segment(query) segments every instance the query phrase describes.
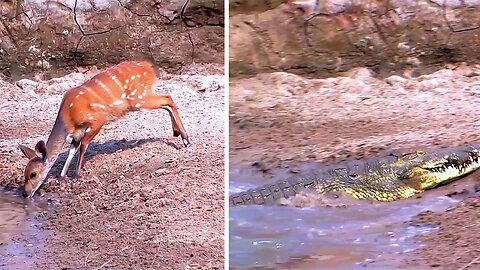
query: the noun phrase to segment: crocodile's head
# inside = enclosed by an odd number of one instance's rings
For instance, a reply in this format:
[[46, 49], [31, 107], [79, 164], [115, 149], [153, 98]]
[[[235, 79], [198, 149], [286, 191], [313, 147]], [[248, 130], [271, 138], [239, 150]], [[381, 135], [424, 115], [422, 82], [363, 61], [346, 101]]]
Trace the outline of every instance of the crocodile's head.
[[395, 164], [406, 169], [400, 173], [402, 180], [408, 185], [416, 189], [423, 190], [428, 189], [469, 173], [480, 168], [480, 147], [471, 145], [466, 146], [446, 148], [429, 151], [417, 151], [414, 153], [405, 154], [399, 157]]

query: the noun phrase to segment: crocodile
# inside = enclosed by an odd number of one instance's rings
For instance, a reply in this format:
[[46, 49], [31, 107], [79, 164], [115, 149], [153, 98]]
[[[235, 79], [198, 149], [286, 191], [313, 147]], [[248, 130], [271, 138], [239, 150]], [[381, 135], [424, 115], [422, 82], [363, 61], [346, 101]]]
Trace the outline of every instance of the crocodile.
[[258, 204], [273, 204], [280, 198], [289, 198], [306, 189], [313, 189], [317, 192], [323, 194], [331, 192], [340, 192], [348, 194], [356, 199], [389, 202], [408, 198], [423, 191], [449, 182], [474, 171], [480, 167], [480, 145], [471, 144], [465, 146], [413, 151], [400, 154], [391, 153], [383, 157], [366, 159], [330, 167], [322, 171], [304, 174], [231, 195], [229, 199], [230, 206]]

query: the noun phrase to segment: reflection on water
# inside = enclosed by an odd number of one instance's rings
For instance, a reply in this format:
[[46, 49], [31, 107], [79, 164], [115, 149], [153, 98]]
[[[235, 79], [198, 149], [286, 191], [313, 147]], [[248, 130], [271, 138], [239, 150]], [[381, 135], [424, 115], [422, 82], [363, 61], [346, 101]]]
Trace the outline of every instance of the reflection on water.
[[44, 232], [38, 226], [36, 220], [36, 216], [39, 206], [31, 200], [17, 194], [10, 192], [5, 192], [0, 190], [0, 269], [28, 269], [32, 267], [38, 255], [37, 251], [43, 248], [46, 238]]
[[[229, 225], [230, 229], [230, 267], [234, 269], [250, 268], [255, 267], [259, 269], [288, 268], [317, 269], [364, 269], [366, 265], [370, 269], [398, 268], [403, 256], [416, 247], [415, 236], [421, 233], [437, 229], [432, 227], [410, 226], [408, 221], [424, 210], [443, 211], [457, 201], [432, 190], [423, 194], [421, 198], [410, 199], [388, 203], [372, 203], [363, 201], [344, 207], [328, 207], [312, 204], [302, 208], [279, 206], [243, 206], [230, 208]], [[230, 193], [236, 192], [267, 183], [260, 174], [230, 166]], [[270, 182], [285, 176], [285, 174], [277, 174]]]

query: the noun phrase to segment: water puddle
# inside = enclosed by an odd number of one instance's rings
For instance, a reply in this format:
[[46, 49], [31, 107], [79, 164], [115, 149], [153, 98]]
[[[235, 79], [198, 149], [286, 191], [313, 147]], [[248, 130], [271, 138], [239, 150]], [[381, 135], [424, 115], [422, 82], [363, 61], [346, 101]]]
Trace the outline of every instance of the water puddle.
[[[260, 269], [289, 268], [314, 269], [392, 269], [399, 268], [403, 257], [418, 246], [415, 236], [437, 229], [433, 227], [410, 225], [410, 220], [424, 210], [443, 211], [461, 199], [466, 190], [472, 190], [476, 178], [473, 174], [448, 185], [425, 192], [420, 197], [388, 203], [375, 203], [359, 201], [344, 207], [328, 207], [307, 203], [304, 207], [274, 206], [251, 206], [231, 207], [229, 221], [230, 229], [230, 268], [235, 269], [253, 268]], [[230, 194], [279, 180], [292, 174], [285, 171], [269, 177], [249, 167], [230, 165]], [[303, 169], [313, 169], [316, 165], [306, 164]]]
[[0, 269], [29, 269], [33, 267], [35, 262], [38, 258], [40, 250], [45, 249], [45, 244], [47, 236], [45, 231], [41, 229], [38, 223], [37, 218], [38, 211], [42, 208], [46, 207], [46, 201], [35, 202], [25, 198], [19, 194], [21, 192], [10, 192], [0, 190]]

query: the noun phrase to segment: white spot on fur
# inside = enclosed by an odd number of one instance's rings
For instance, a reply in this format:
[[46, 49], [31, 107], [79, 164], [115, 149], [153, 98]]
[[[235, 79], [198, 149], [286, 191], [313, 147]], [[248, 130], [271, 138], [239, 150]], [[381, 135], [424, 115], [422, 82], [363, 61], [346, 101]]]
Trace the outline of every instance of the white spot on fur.
[[113, 80], [116, 80], [117, 78], [114, 74], [112, 77]]
[[87, 119], [92, 120], [93, 118], [93, 116], [91, 116]]
[[137, 76], [139, 79], [141, 75], [139, 74]]
[[131, 95], [135, 95], [137, 91], [137, 89], [133, 89], [135, 90], [131, 93]]
[[139, 95], [138, 98], [141, 99], [143, 98], [143, 95]]
[[95, 107], [99, 107], [100, 108], [105, 109], [105, 106], [101, 104], [91, 104], [91, 106]]
[[123, 99], [126, 97], [126, 93], [123, 93], [121, 96], [122, 100]]
[[122, 100], [118, 100], [114, 102], [113, 105], [119, 105], [124, 103], [124, 101]]
[[142, 83], [139, 85], [143, 87], [145, 85]]
[[72, 102], [69, 106], [70, 108], [73, 107], [74, 104]]
[[134, 106], [138, 108], [142, 105], [139, 103], [138, 103]]
[[130, 83], [129, 82], [128, 78], [127, 80], [126, 78], [126, 84]]
[[91, 131], [91, 128], [88, 128], [84, 131], [87, 133]]
[[146, 75], [148, 73], [144, 72], [143, 71], [143, 75]]
[[79, 94], [80, 95], [84, 94], [84, 92], [82, 91], [80, 91]]
[[132, 80], [135, 79], [135, 75], [132, 75], [131, 78]]

